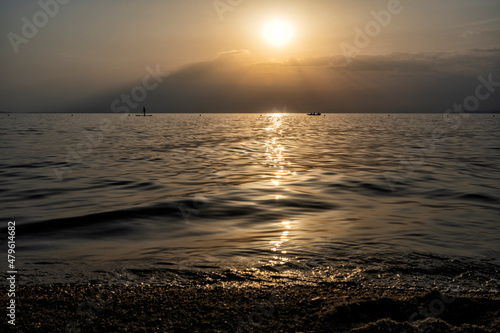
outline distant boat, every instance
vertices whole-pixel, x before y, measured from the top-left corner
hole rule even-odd
[[[311,116],[321,116],[321,113],[319,112],[315,113],[309,113],[306,115]]]

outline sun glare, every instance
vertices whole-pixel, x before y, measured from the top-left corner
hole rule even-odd
[[[288,43],[289,43],[292,38],[294,34],[294,30],[292,26],[288,22],[281,20],[274,20],[267,23],[263,28],[262,33],[267,42],[274,46],[283,46]]]

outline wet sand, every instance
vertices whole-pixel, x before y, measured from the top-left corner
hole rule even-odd
[[[96,284],[76,285],[22,286],[16,293],[16,332],[392,332],[500,332],[500,294],[473,294],[447,295],[434,291],[410,291],[361,288],[353,284],[336,283],[311,287],[299,286],[265,288],[243,287],[196,287],[100,285]],[[3,318],[0,330],[12,329]],[[0,295],[2,305],[8,302],[6,295]]]

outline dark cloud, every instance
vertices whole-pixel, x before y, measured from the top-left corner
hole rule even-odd
[[[297,59],[293,58],[279,62],[272,61],[262,62],[253,60],[249,52],[245,50],[235,50],[219,53],[214,59],[185,66],[166,77],[160,87],[150,93],[145,103],[152,112],[264,112],[287,105],[290,112],[308,112],[312,110],[326,112],[443,112],[455,103],[460,103],[473,92],[478,83],[478,75],[488,76],[491,72],[496,81],[500,81],[498,52],[492,48],[484,51],[474,50],[451,53],[396,53],[359,56],[349,63],[342,55]],[[491,98],[480,105],[482,110],[500,109],[499,98]],[[107,99],[111,102],[118,94]],[[94,105],[95,110],[103,110]]]
[[[419,53],[393,53],[385,55],[371,55],[359,56],[346,63],[333,66],[329,68],[340,70],[341,69],[360,72],[365,71],[374,71],[411,73],[436,72],[448,72],[458,74],[465,74],[479,70],[487,70],[493,67],[499,57],[489,56],[486,57],[476,53],[480,50],[475,49],[467,52]],[[488,49],[484,52],[496,52],[496,49]]]
[[[474,52],[483,52],[494,53],[498,53],[499,58],[500,56],[500,45],[494,45],[489,47],[483,48],[475,48],[471,50]],[[498,58],[497,59],[498,61]]]

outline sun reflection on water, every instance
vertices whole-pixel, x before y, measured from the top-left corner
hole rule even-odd
[[[270,180],[272,187],[279,191],[283,191],[282,185],[283,178],[294,173],[286,169],[291,166],[291,163],[286,161],[284,156],[285,148],[280,142],[283,134],[282,124],[284,115],[279,113],[269,115],[270,124],[266,129],[269,133],[269,139],[265,142],[266,152],[266,165],[275,169]],[[272,246],[271,251],[275,254],[269,262],[273,265],[282,265],[290,260],[286,257],[287,251],[285,248],[285,243],[289,241],[289,235],[292,222],[289,220],[282,220],[280,227],[285,229],[282,232],[279,240],[269,241]],[[274,196],[276,201],[285,198],[284,194],[279,193]]]

